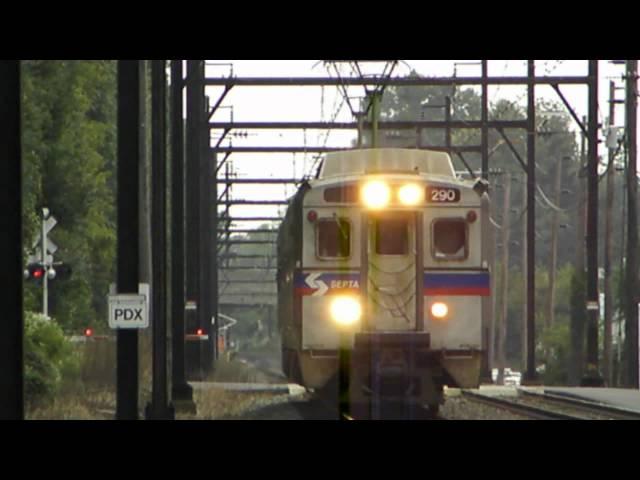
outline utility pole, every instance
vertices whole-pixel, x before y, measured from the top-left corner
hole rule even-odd
[[[186,382],[185,357],[185,253],[184,244],[185,238],[184,163],[183,90],[183,69],[182,60],[172,60],[171,71],[171,118],[172,204],[172,211],[171,215],[172,227],[171,281],[172,335],[172,399],[174,407],[195,413],[195,404],[193,400],[192,387]]]
[[[522,294],[522,321],[521,330],[522,334],[521,343],[522,367],[523,371],[526,367],[527,363],[527,347],[528,343],[527,338],[527,301],[526,292],[528,291],[527,286],[527,281],[528,277],[527,272],[527,218],[524,214],[522,217],[522,238],[521,242],[522,252],[521,264],[523,285]],[[527,175],[525,171],[522,180],[522,207],[524,211],[527,207]]]
[[[505,173],[504,178],[504,199],[502,221],[502,257],[501,280],[501,308],[500,323],[497,330],[498,335],[497,344],[498,355],[497,362],[498,373],[497,382],[501,386],[504,382],[504,372],[506,357],[505,352],[505,348],[507,329],[508,305],[509,256],[510,224],[509,215],[510,205],[511,177],[509,173]]]
[[[585,267],[585,238],[586,234],[585,179],[586,134],[581,133],[581,141],[579,159],[577,184],[578,188],[577,197],[576,243],[575,271],[572,281],[572,295],[578,296],[572,299],[571,304],[570,331],[570,356],[568,372],[570,385],[579,385],[582,374],[582,367],[584,363],[584,327],[586,315],[586,297],[584,293]],[[582,116],[582,125],[586,124],[586,117]]]
[[[527,111],[527,240],[526,244],[527,274],[526,298],[527,310],[526,318],[527,326],[527,355],[526,370],[523,376],[523,383],[527,384],[537,383],[537,375],[535,363],[535,188],[536,184],[535,171],[535,141],[536,137],[535,108],[535,60],[528,60]]]
[[[118,97],[117,126],[118,130],[117,201],[117,293],[138,294],[139,272],[139,151],[140,119],[139,115],[140,89],[140,69],[138,60],[119,60],[118,65]],[[117,420],[138,420],[138,333],[136,329],[118,329],[117,334],[117,383],[116,416]]]
[[[174,418],[173,407],[168,405],[167,364],[166,279],[166,162],[166,87],[165,60],[153,60],[151,64],[152,70],[152,115],[151,216],[152,223],[151,242],[153,259],[151,263],[153,283],[152,295],[153,307],[152,398],[146,409],[146,419],[167,420]]]
[[[604,240],[604,299],[605,303],[604,322],[604,353],[603,372],[605,383],[610,388],[613,384],[612,328],[614,308],[612,268],[613,246],[611,239],[613,227],[613,215],[615,171],[614,160],[616,148],[615,144],[608,142],[608,162]],[[609,130],[608,139],[613,140],[615,120],[615,82],[609,81]]]
[[[23,361],[23,304],[22,263],[23,259],[22,242],[22,181],[21,132],[21,76],[19,60],[1,60],[0,65],[0,142],[0,203],[3,207],[3,213],[0,217],[0,246],[3,253],[3,269],[5,273],[1,276],[0,301],[3,306],[3,317],[0,324],[0,420],[24,420],[23,391],[24,366]]]
[[[548,289],[548,295],[547,314],[545,318],[545,329],[554,326],[555,302],[555,285],[557,265],[557,248],[558,234],[559,212],[554,209],[552,221],[550,263],[548,273],[549,282]],[[562,178],[562,157],[557,162],[556,171],[554,199],[556,205],[560,205],[561,188]]]
[[[598,125],[597,120],[598,98],[598,60],[589,60],[589,88],[587,133],[588,141],[587,186],[587,236],[586,240],[587,256],[587,321],[586,370],[581,382],[582,386],[603,386],[603,380],[599,372],[598,343],[599,296],[598,291]]]
[[[638,388],[638,284],[638,263],[637,200],[637,100],[637,60],[627,60],[626,69],[626,120],[625,131],[628,154],[627,177],[627,240],[626,289],[627,312],[625,324],[626,386],[632,388]]]
[[[199,216],[200,202],[200,163],[199,158],[201,150],[199,136],[201,132],[200,121],[203,108],[202,88],[200,69],[204,67],[201,60],[187,60],[186,97],[186,108],[187,112],[186,125],[186,257],[186,289],[185,320],[187,332],[192,333],[203,326],[199,324],[199,313],[202,307],[200,300],[200,261],[199,230],[200,220]],[[202,355],[201,341],[186,343],[186,366],[188,379],[202,379]],[[206,333],[211,329],[207,328]]]

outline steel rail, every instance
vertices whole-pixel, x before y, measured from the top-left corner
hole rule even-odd
[[[461,392],[464,397],[476,402],[485,404],[490,406],[502,408],[516,414],[539,420],[584,420],[584,418],[573,416],[566,414],[543,409],[529,405],[513,402],[502,398],[492,397],[463,389]]]
[[[609,415],[617,419],[624,420],[640,420],[640,412],[626,409],[584,399],[575,397],[568,397],[559,395],[549,392],[540,393],[522,389],[518,389],[519,392],[526,396],[540,399],[563,406],[567,406],[583,410],[586,412],[602,415]]]

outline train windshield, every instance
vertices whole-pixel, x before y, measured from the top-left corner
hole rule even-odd
[[[433,256],[437,259],[464,259],[467,255],[467,226],[464,219],[454,218],[452,219],[439,219],[434,222],[432,231],[433,237],[432,246],[433,244]]]
[[[344,219],[332,219],[320,219],[317,223],[316,229],[317,235],[317,255],[321,258],[345,258],[350,256],[350,224],[348,220]]]

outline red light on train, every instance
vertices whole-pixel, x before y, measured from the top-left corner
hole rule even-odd
[[[474,223],[477,219],[477,215],[475,211],[469,211],[466,216],[467,222],[470,223]]]
[[[86,328],[84,331],[84,335],[87,337],[91,337],[93,334],[93,329],[91,328]]]
[[[200,336],[204,334],[204,330],[202,328],[198,328],[196,331],[196,335],[199,335]]]
[[[317,212],[314,210],[312,210],[308,212],[307,217],[308,221],[311,222],[315,222],[317,219]]]

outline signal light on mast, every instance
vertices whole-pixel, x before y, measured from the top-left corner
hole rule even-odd
[[[27,280],[42,280],[45,274],[45,268],[39,263],[32,263],[27,266],[24,272],[24,278]]]

